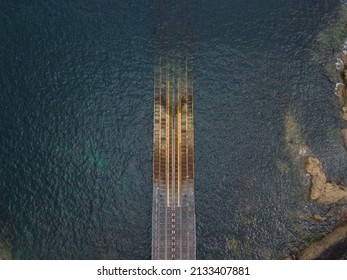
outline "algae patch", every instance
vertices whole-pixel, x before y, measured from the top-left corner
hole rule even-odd
[[[0,260],[5,260],[12,259],[12,243],[14,231],[14,227],[8,217],[3,216],[1,212],[0,213]]]
[[[277,159],[276,166],[282,175],[287,174],[292,170],[298,177],[301,183],[301,185],[306,186],[309,184],[309,179],[306,173],[304,172],[303,167],[304,166],[306,157],[312,155],[312,152],[310,148],[307,144],[300,125],[296,117],[295,109],[291,108],[286,112],[284,120],[284,150],[289,160],[288,162],[281,159]]]
[[[231,238],[227,240],[226,245],[226,250],[232,252],[237,251],[239,247],[239,243],[235,238]]]
[[[288,163],[283,160],[279,159],[277,159],[275,163],[277,169],[280,171],[281,175],[288,174],[289,174],[290,170],[290,168],[288,164]]]
[[[8,260],[12,259],[12,247],[10,243],[8,242],[0,242],[0,260]]]
[[[305,142],[301,130],[301,128],[291,109],[285,114],[284,129],[285,150],[289,152],[290,155],[293,162],[297,164],[302,158],[313,153]]]

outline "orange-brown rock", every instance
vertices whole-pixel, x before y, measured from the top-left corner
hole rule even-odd
[[[320,161],[316,158],[312,156],[311,156],[307,158],[305,166],[305,170],[310,176],[311,174],[311,182],[310,199],[313,200],[317,200],[321,195],[324,189],[325,183],[326,183],[326,179],[325,175],[322,171],[322,165]]]
[[[341,185],[334,183],[326,183],[324,187],[323,193],[321,195],[318,199],[318,202],[327,205],[337,203],[345,203],[347,200],[347,188]]]
[[[347,148],[347,128],[343,129],[342,128],[341,132],[343,139],[346,150]]]
[[[340,58],[346,67],[347,65],[347,53],[343,52],[340,56]]]
[[[313,214],[312,219],[316,221],[322,222],[327,220],[327,218],[318,214]]]
[[[346,88],[344,84],[342,83],[338,83],[337,85],[336,83],[335,92],[335,93],[338,97],[343,98],[345,96],[346,92]]]
[[[305,170],[311,177],[310,199],[319,203],[327,205],[339,203],[345,203],[347,200],[347,188],[341,185],[334,183],[327,182],[326,177],[322,169],[322,164],[317,158],[313,156],[309,156],[306,161]]]
[[[344,105],[341,109],[341,115],[343,120],[347,121],[347,107],[345,106]]]
[[[345,66],[343,62],[342,61],[338,61],[336,64],[336,69],[341,73],[343,73],[345,69]]]

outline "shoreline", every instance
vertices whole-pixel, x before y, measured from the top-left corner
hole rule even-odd
[[[285,259],[313,260],[314,259],[347,259],[347,187],[339,182],[328,181],[326,175],[323,170],[323,164],[312,152],[303,158],[304,165],[303,170],[310,179],[310,185],[308,195],[308,202],[313,203],[321,209],[325,206],[334,207],[333,211],[335,220],[335,226],[331,231],[315,241],[311,242],[307,246],[297,253]],[[344,147],[347,151],[347,41],[345,39],[341,53],[335,53],[336,60],[335,67],[335,74],[332,68],[333,64],[330,59],[325,58],[326,62],[325,68],[327,76],[336,83],[334,92],[337,97],[340,104],[340,117],[343,122],[340,132],[343,142]],[[321,55],[328,45],[329,41],[334,45],[342,45],[339,41],[343,35],[346,39],[346,30],[340,28],[347,23],[347,8],[343,6],[339,12],[337,20],[318,35],[324,35],[319,37],[316,42],[316,46]],[[318,222],[324,222],[329,218],[324,215],[313,214],[312,219]],[[323,42],[322,38],[329,38]]]

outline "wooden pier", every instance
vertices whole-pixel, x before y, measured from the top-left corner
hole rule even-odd
[[[196,259],[195,204],[194,199],[194,144],[193,121],[193,94],[192,77],[188,62],[173,62],[168,59],[159,58],[155,68],[154,79],[154,108],[153,161],[153,199],[152,222],[152,259]]]

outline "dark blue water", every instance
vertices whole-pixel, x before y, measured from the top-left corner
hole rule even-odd
[[[174,42],[180,23],[180,8],[185,1],[162,4],[167,14],[176,14],[165,23],[157,21],[158,9],[156,1],[115,1],[99,0],[37,1],[0,1],[0,20],[0,218],[11,231],[12,255],[19,259],[150,259],[152,177],[153,72],[158,43],[153,31],[161,24],[167,24],[169,42]],[[291,108],[295,108],[308,144],[320,159],[333,179],[346,173],[346,154],[339,139],[330,135],[340,127],[338,105],[333,94],[334,85],[327,79],[321,66],[312,62],[308,51],[316,35],[334,16],[339,4],[338,0],[317,1],[269,0],[231,1],[198,1],[181,13],[192,19],[191,38],[184,37],[184,42],[171,45],[171,56],[182,45],[189,45],[193,61],[195,108],[195,159],[197,234],[197,255],[199,259],[240,259],[277,258],[290,252],[300,244],[305,232],[322,230],[300,218],[307,212],[307,186],[302,185],[293,167],[289,174],[282,175],[276,168],[276,159],[289,160],[284,148],[283,130],[285,112]]]

